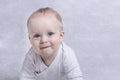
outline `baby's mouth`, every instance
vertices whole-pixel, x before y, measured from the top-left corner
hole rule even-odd
[[[39,49],[45,49],[51,47],[49,46],[44,46],[46,47],[42,47]]]

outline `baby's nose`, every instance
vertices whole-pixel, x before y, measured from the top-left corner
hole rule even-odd
[[[48,40],[47,36],[42,36],[40,42],[41,43],[46,43]]]

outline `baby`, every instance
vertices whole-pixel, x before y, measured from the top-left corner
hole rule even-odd
[[[52,8],[46,7],[45,8],[41,8],[34,12],[29,18],[27,23],[29,35],[29,39],[32,46],[31,48],[26,55],[23,65],[21,73],[20,80],[83,80],[79,65],[75,55],[74,51],[63,42],[64,38],[64,33],[63,29],[62,20],[61,16],[54,10]]]

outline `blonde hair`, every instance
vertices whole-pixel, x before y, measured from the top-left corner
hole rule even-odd
[[[62,26],[60,26],[62,31],[63,29],[63,27],[62,19],[59,13],[51,8],[49,7],[43,7],[45,8],[41,8],[34,12],[32,14],[28,19],[27,22],[27,27],[29,25],[30,21],[33,17],[37,15],[42,15],[40,14],[44,15],[48,13],[53,13],[51,14],[55,15],[56,19],[62,24]]]

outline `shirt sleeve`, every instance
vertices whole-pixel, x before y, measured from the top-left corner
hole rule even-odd
[[[21,71],[20,80],[35,80],[34,71],[35,71],[34,68],[35,70],[34,66],[34,62],[31,55],[29,54],[27,54],[24,61],[23,66]]]
[[[70,49],[72,48],[66,48],[68,49],[64,50],[65,55],[64,56],[63,68],[66,79],[67,80],[83,80],[82,75],[82,71],[81,73],[80,67],[76,58],[75,54],[73,50]]]

